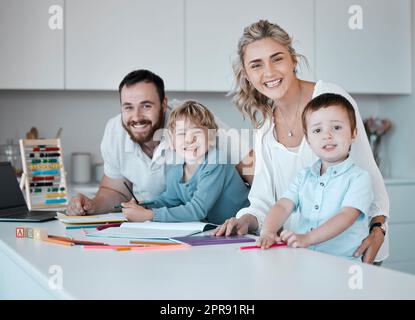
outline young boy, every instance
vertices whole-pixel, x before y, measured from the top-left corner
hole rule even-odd
[[[368,234],[368,211],[373,199],[370,174],[356,166],[348,156],[352,144],[357,134],[354,108],[347,99],[340,95],[328,93],[316,97],[308,103],[302,114],[302,121],[305,136],[312,150],[320,158],[313,166],[303,169],[297,176],[289,188],[270,210],[265,220],[258,243],[262,249],[266,249],[275,242],[282,241],[293,247],[306,247],[315,250],[352,259],[358,259],[353,257],[354,252]],[[283,225],[294,210],[292,230],[283,230],[279,236],[277,232]]]
[[[168,123],[168,128],[172,143],[172,147],[178,156],[182,157],[184,164],[172,165],[167,171],[165,192],[151,201],[152,203],[145,208],[131,202],[123,203],[123,212],[129,221],[144,221],[148,220],[164,222],[205,221],[216,224],[221,224],[227,219],[234,216],[240,209],[249,205],[248,197],[248,189],[233,165],[229,164],[218,164],[216,146],[216,132],[218,128],[213,115],[206,107],[195,101],[186,101],[171,112]]]

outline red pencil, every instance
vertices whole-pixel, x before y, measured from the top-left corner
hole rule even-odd
[[[240,248],[241,250],[256,249],[260,249],[261,247],[256,245],[254,246],[241,246]],[[268,248],[278,247],[287,246],[287,243],[276,243],[272,245]]]
[[[100,231],[101,230],[103,230],[107,228],[114,227],[120,227],[122,223],[108,223],[110,224],[100,225],[102,226],[97,226],[96,229]]]

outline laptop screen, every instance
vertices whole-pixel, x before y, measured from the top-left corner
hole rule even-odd
[[[0,162],[0,210],[18,207],[26,206],[25,200],[19,186],[14,170],[9,162]]]

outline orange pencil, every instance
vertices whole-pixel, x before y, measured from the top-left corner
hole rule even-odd
[[[70,242],[74,243],[76,245],[108,245],[105,243],[80,240],[73,239],[69,237],[60,236],[54,235],[48,235],[48,237],[53,239]]]
[[[59,244],[69,246],[73,246],[74,244],[74,243],[69,241],[63,240],[59,240],[51,238],[45,238],[47,239],[43,239],[43,241],[51,243]]]
[[[127,249],[130,251],[142,251],[163,250],[169,250],[186,248],[190,247],[189,245],[185,244],[174,244],[176,245],[168,246],[115,246],[83,246],[83,249],[90,250],[98,249],[99,250],[108,250],[127,251]]]
[[[120,248],[116,248],[115,250],[120,251],[129,251],[132,249],[129,247],[118,247]]]

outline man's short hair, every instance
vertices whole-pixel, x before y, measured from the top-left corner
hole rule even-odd
[[[125,76],[119,85],[119,93],[121,97],[121,91],[124,86],[128,87],[135,84],[142,82],[153,83],[156,87],[161,103],[165,100],[165,94],[164,81],[159,76],[152,72],[144,69],[139,69],[141,70],[136,70],[129,73]]]

